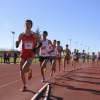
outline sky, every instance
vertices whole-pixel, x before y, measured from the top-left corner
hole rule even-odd
[[[100,31],[100,0],[0,0],[0,46],[0,50],[2,50],[4,48],[9,49],[9,50],[13,48],[13,34],[10,32],[13,31],[15,32],[14,36],[14,45],[15,43],[16,39],[17,40],[20,33],[24,32],[25,28],[24,29],[24,24],[26,19],[30,19],[34,22],[33,23],[32,31],[36,31],[37,27],[40,29],[41,33],[45,30],[48,32],[48,40],[49,38],[52,42],[54,39],[62,41],[61,42],[61,44],[65,50],[65,45],[68,44],[72,52],[74,49],[78,49],[81,53],[82,48],[83,50],[84,48],[86,52],[93,52],[98,53],[96,52],[100,51],[99,45],[100,43],[100,35],[99,37]],[[21,44],[20,47],[17,49],[15,48],[15,44],[13,49],[20,50],[21,48]],[[71,41],[69,40],[70,38],[71,40]],[[88,48],[89,46],[89,50]]]

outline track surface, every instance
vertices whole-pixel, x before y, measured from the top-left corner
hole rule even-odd
[[[41,83],[41,77],[40,68],[38,63],[35,63],[31,65],[31,67],[33,71],[33,76],[31,80],[27,80],[28,90],[24,92],[20,92],[20,89],[22,86],[23,85],[20,77],[19,69],[19,65],[17,64],[0,64],[0,100],[29,100],[36,94],[38,90],[48,82],[51,82],[53,86],[52,89],[51,95],[51,100],[78,100],[78,98],[80,99],[81,98],[88,98],[93,96],[94,98],[95,96],[98,98],[99,94],[99,79],[100,73],[99,75],[100,67],[93,67],[92,68],[90,63],[88,63],[86,65],[86,69],[84,68],[80,70],[75,71],[68,73],[67,71],[73,69],[73,67],[69,65],[67,66],[66,67],[67,72],[63,72],[62,69],[62,63],[61,66],[61,71],[59,74],[57,70],[51,78],[50,73],[51,69],[50,67],[50,63],[48,63],[47,70],[45,73],[45,77],[46,81],[43,83]],[[82,68],[82,63],[77,63],[76,68]],[[89,99],[81,99],[82,100],[91,100]],[[56,80],[60,78],[61,77],[62,77],[61,80]],[[95,99],[96,100],[100,100],[100,98],[98,99]],[[93,90],[94,90],[94,92],[90,92]],[[87,69],[87,67],[90,67],[90,68]],[[80,96],[80,98],[79,98],[79,94]],[[95,100],[94,99],[90,99],[93,100]],[[74,98],[77,97],[76,99]],[[55,83],[56,81],[56,85]],[[27,78],[27,75],[26,76]],[[85,96],[86,95],[88,96]]]
[[[92,65],[88,63],[87,66],[88,64],[88,66],[79,70],[76,70],[72,72],[64,74],[59,80],[59,78],[57,79],[53,82],[52,83],[52,89],[50,95],[50,100],[100,100],[100,66],[90,66]]]

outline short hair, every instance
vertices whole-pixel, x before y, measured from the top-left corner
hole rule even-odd
[[[67,43],[66,46],[69,46]]]
[[[56,41],[55,39],[54,41]]]
[[[32,27],[33,25],[33,24],[32,20],[27,20],[24,22],[30,22],[31,24]]]
[[[60,43],[60,41],[56,41],[59,43]]]
[[[47,31],[43,31],[44,34],[48,35],[48,32]]]

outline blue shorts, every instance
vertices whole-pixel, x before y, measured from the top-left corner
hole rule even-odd
[[[84,57],[83,55],[82,60],[85,60],[85,56]]]
[[[51,62],[57,58],[56,56],[49,56],[49,61]]]
[[[92,61],[95,61],[95,58],[92,58]]]

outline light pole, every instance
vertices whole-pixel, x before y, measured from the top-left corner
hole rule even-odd
[[[77,43],[79,42],[76,42],[76,51],[77,49]]]
[[[81,53],[82,51],[82,43],[81,45]]]
[[[86,51],[86,45],[85,47],[85,53]]]
[[[11,31],[13,35],[13,52],[14,50],[14,36],[15,32],[13,31]]]
[[[71,43],[72,39],[68,39],[70,40],[70,51],[71,49]]]

